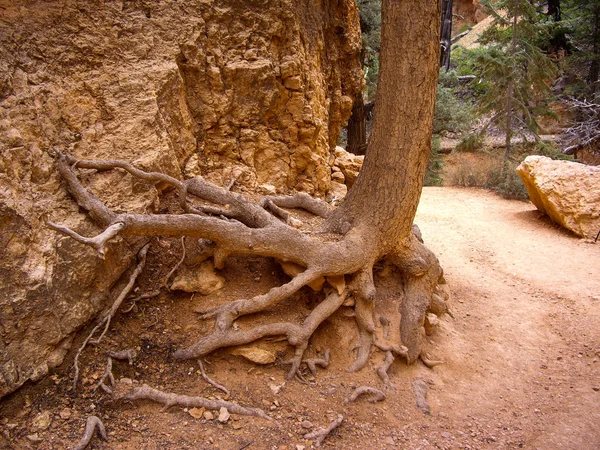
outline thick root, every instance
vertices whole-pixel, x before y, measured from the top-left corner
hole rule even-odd
[[[386,397],[385,393],[376,388],[365,386],[358,386],[348,398],[344,400],[343,405],[356,401],[361,395],[368,395],[369,397],[368,402],[373,403],[383,401]]]

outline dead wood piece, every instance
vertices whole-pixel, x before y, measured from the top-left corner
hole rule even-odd
[[[377,367],[376,372],[381,379],[384,383],[386,387],[390,388],[394,388],[394,387],[387,372],[393,363],[394,359],[393,353],[390,351],[386,351],[386,356],[384,361],[381,365]]]
[[[95,430],[97,429],[98,436],[104,441],[108,441],[107,435],[103,424],[101,420],[96,416],[90,416],[87,420],[86,425],[83,436],[79,442],[74,446],[72,450],[82,450],[86,448],[89,444],[93,436]]]
[[[344,400],[343,405],[356,401],[361,395],[369,395],[370,397],[368,400],[369,403],[373,403],[377,402],[382,401],[386,398],[386,394],[380,390],[372,387],[364,386],[358,386],[348,398]]]
[[[115,399],[138,400],[150,400],[164,405],[163,412],[176,405],[188,408],[203,408],[213,410],[219,410],[225,407],[229,412],[234,414],[259,417],[274,423],[279,427],[279,423],[270,417],[262,410],[258,408],[246,407],[230,401],[220,400],[213,400],[201,397],[194,396],[190,396],[164,392],[153,388],[145,384],[139,387],[134,387],[130,384],[119,382],[115,390]]]
[[[147,253],[150,243],[146,243],[138,253],[138,258],[139,262],[130,277],[127,284],[116,299],[108,312],[104,315],[96,326],[92,330],[78,350],[74,358],[74,370],[73,389],[76,390],[79,374],[79,370],[78,361],[81,354],[86,347],[90,342],[98,345],[106,333],[109,327],[111,319],[123,301],[132,289],[138,277],[145,265]],[[90,341],[93,336],[104,324],[104,329],[100,336],[95,341]]]
[[[430,369],[438,365],[444,364],[444,361],[430,359],[426,354],[422,353],[418,356],[424,364],[424,365]]]
[[[208,376],[205,371],[202,361],[199,359],[197,360],[199,367],[200,367],[202,376],[205,381],[214,387],[220,390],[225,393],[229,398],[230,395],[230,391],[225,387],[217,383],[210,378]]]
[[[114,359],[121,360],[128,360],[129,364],[129,365],[133,365],[133,361],[136,356],[136,351],[132,349],[126,349],[128,350],[116,351],[108,351],[106,352],[107,356],[108,356]]]
[[[413,390],[415,395],[416,401],[416,405],[424,414],[431,415],[430,407],[426,399],[427,393],[429,388],[426,382],[420,379],[418,379],[413,382]]]
[[[311,440],[315,439],[314,446],[319,448],[321,444],[328,435],[341,424],[344,418],[341,414],[338,414],[337,418],[332,422],[330,424],[327,428],[321,428],[315,431],[304,435],[304,438]]]
[[[323,358],[312,358],[301,361],[307,365],[312,375],[316,377],[316,367],[318,366],[323,368],[327,368],[329,364],[330,356],[330,351],[326,350],[324,354]]]

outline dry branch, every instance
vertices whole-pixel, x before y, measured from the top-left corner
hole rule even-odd
[[[134,387],[130,384],[120,381],[117,385],[114,391],[115,399],[138,400],[150,400],[164,405],[162,412],[173,406],[181,406],[187,408],[203,408],[211,410],[219,410],[225,407],[229,412],[234,414],[259,417],[275,423],[279,427],[278,422],[271,418],[262,410],[258,408],[246,407],[229,401],[221,400],[213,400],[201,397],[183,395],[172,393],[167,393],[151,387],[145,384],[139,387]]]
[[[315,447],[319,447],[325,438],[335,429],[341,424],[344,419],[342,415],[338,414],[337,418],[332,422],[330,424],[327,428],[321,428],[315,431],[304,435],[304,439],[315,440],[314,445]]]
[[[386,397],[385,393],[376,388],[365,386],[358,386],[348,398],[344,400],[343,405],[356,401],[361,395],[368,395],[371,397],[368,399],[369,403],[373,403],[383,401]]]
[[[103,424],[101,420],[96,416],[90,416],[87,420],[86,425],[83,436],[79,442],[74,446],[72,450],[82,450],[86,448],[89,444],[93,436],[95,430],[97,429],[98,436],[104,441],[108,441],[107,435]]]

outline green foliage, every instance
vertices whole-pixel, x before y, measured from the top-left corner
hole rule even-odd
[[[430,158],[424,180],[424,186],[440,186],[443,181],[442,175],[444,162],[440,150],[441,138],[437,135],[432,136],[432,149]]]
[[[363,61],[367,90],[367,100],[373,100],[376,94],[379,66],[379,59],[381,20],[381,0],[358,0],[363,47]]]
[[[563,63],[563,67],[568,83],[564,90],[565,95],[583,99],[592,94],[598,99],[600,91],[600,83],[598,79],[600,67],[600,0],[561,0],[562,21],[556,24],[554,33],[564,33],[568,38],[570,54]]]
[[[479,133],[472,133],[463,137],[460,141],[455,148],[455,151],[460,152],[474,152],[480,150],[483,146],[484,141],[484,137]]]
[[[550,88],[557,71],[555,66],[541,48],[550,38],[550,28],[546,23],[546,16],[538,11],[533,3],[527,0],[502,0],[493,4],[488,0],[482,2],[494,17],[494,23],[481,35],[479,42],[483,45],[472,56],[473,73],[479,77],[474,82],[485,84],[479,88],[478,109],[481,114],[495,113],[495,121],[506,127],[508,114],[512,120],[512,126],[525,127],[536,134],[540,129],[535,119],[548,111],[547,104],[552,94]]]

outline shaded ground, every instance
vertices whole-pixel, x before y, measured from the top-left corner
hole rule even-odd
[[[110,437],[108,445],[95,440],[89,448],[156,449],[160,448],[281,449],[311,448],[311,443],[302,437],[312,428],[324,427],[340,412],[346,419],[323,444],[323,448],[492,449],[598,449],[600,443],[600,244],[589,244],[559,229],[538,214],[532,204],[504,200],[484,190],[445,188],[425,188],[417,219],[427,243],[440,258],[451,292],[452,318],[446,315],[427,346],[431,357],[447,362],[431,370],[419,363],[409,367],[396,360],[390,372],[395,388],[382,403],[370,404],[364,398],[345,407],[342,402],[358,384],[384,388],[373,371],[382,355],[357,375],[343,371],[353,359],[347,351],[356,337],[349,308],[344,308],[319,330],[313,342],[313,350],[332,350],[332,365],[307,384],[292,381],[275,394],[283,382],[287,368],[276,365],[258,366],[223,350],[206,358],[209,375],[232,390],[232,400],[263,408],[283,425],[279,429],[263,419],[234,416],[224,425],[215,420],[197,419],[178,406],[161,413],[159,404],[112,402],[106,394],[92,389],[105,364],[103,352],[108,349],[136,348],[139,354],[133,366],[119,362],[114,366],[115,377],[129,377],[165,390],[193,395],[224,396],[202,380],[194,361],[175,362],[170,355],[203,329],[192,310],[233,297],[263,292],[286,277],[270,262],[259,258],[230,260],[223,273],[227,281],[225,289],[207,297],[167,294],[119,317],[101,348],[88,348],[81,359],[83,383],[76,398],[71,389],[72,354],[58,372],[40,384],[26,387],[0,404],[0,448],[65,448],[79,440],[87,415],[96,414],[103,419]],[[147,285],[178,258],[178,240],[161,242],[171,260],[150,253]],[[429,383],[430,416],[416,409],[411,382],[419,378]],[[379,303],[395,293],[396,285],[382,274],[377,280]],[[307,288],[290,301],[312,308],[317,298]],[[284,358],[285,348],[279,342],[262,345]],[[291,309],[284,304],[273,315],[287,315]]]

